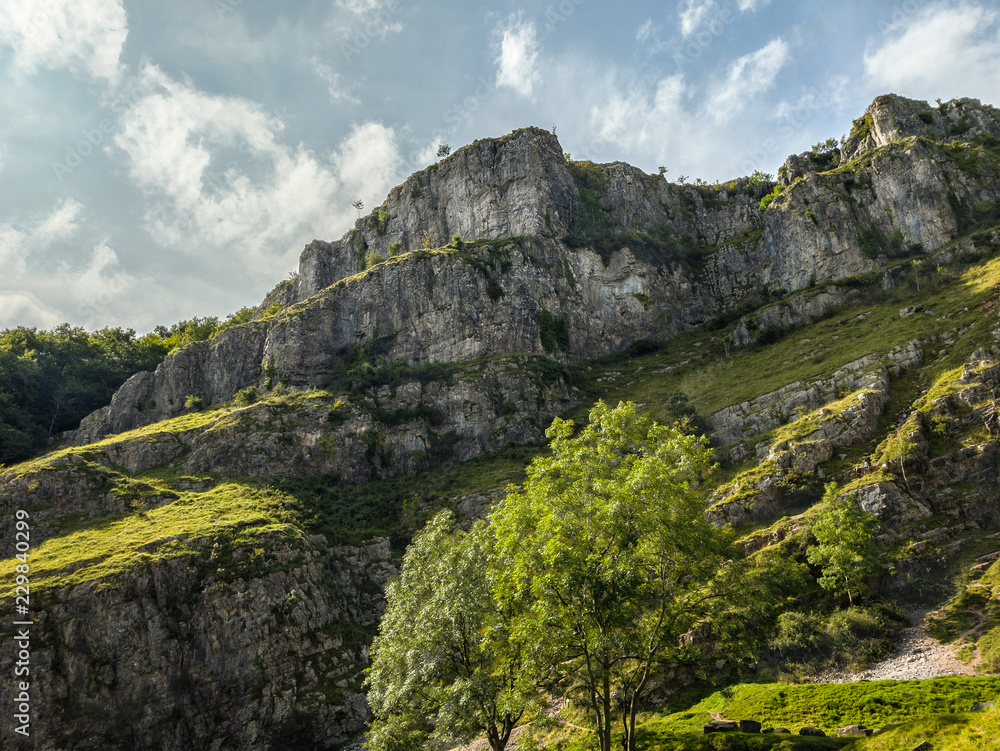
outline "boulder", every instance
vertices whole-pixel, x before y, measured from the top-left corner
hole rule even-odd
[[[863,737],[872,735],[873,730],[864,726],[863,724],[856,724],[838,728],[837,735],[840,736],[859,736]]]
[[[761,733],[762,724],[753,720],[740,720],[739,725],[740,731],[746,733]]]
[[[972,706],[970,711],[976,712],[980,711],[984,711],[991,708],[996,707],[998,702],[994,700],[994,701],[977,702]]]
[[[740,726],[737,722],[727,721],[714,721],[704,725],[704,733],[706,734],[724,732],[737,732],[740,730]]]
[[[824,731],[818,728],[810,727],[802,727],[799,732],[799,735],[804,736],[821,737],[825,737],[826,735]]]

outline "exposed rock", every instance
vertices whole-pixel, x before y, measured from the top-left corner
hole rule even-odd
[[[714,721],[704,725],[704,734],[718,733],[723,732],[736,732],[740,731],[740,727],[739,723],[730,721]]]
[[[808,727],[802,727],[799,732],[799,735],[805,736],[820,737],[825,737],[826,733],[822,730],[817,728],[806,726]]]
[[[739,725],[740,731],[746,733],[760,733],[762,725],[758,722],[753,720],[740,720]]]
[[[843,727],[837,729],[837,736],[847,736],[866,737],[872,735],[873,730],[864,726],[863,724],[856,724]]]
[[[971,707],[970,711],[975,712],[984,711],[996,707],[998,703],[996,700],[991,701],[977,702]]]
[[[883,269],[887,260],[861,238],[886,238],[898,231],[901,243],[933,252],[957,236],[956,200],[972,205],[1000,197],[1000,182],[970,176],[926,143],[898,138],[931,132],[920,119],[922,104],[885,96],[871,104],[872,132],[845,147],[845,159],[863,154],[871,161],[858,168],[872,179],[863,189],[853,188],[856,172],[810,174],[784,191],[763,214],[742,180],[717,190],[674,185],[621,163],[594,166],[602,207],[621,229],[619,247],[597,251],[567,244],[582,193],[554,135],[532,128],[477,142],[411,177],[338,242],[313,241],[303,253],[297,278],[278,285],[254,322],[228,329],[211,341],[192,344],[167,359],[154,374],[137,374],[119,390],[108,410],[86,420],[76,440],[81,443],[179,414],[188,395],[213,405],[231,398],[240,388],[265,384],[269,366],[290,386],[310,386],[336,365],[355,344],[391,330],[399,334],[389,355],[411,363],[457,362],[497,353],[545,352],[538,323],[542,309],[567,323],[569,345],[551,354],[572,360],[617,351],[640,338],[669,338],[760,295],[781,295]],[[848,291],[831,289],[761,311],[766,325],[783,327],[815,317],[823,303],[841,301]],[[651,255],[633,228],[639,227],[690,247],[710,244],[714,251],[695,269],[661,239]],[[971,122],[969,135],[993,133],[997,112],[968,99],[948,105]],[[456,233],[467,243],[451,252],[420,251],[421,245],[441,245]],[[363,270],[367,253],[389,260]],[[753,334],[745,327],[736,331],[738,341]]]
[[[358,547],[333,547],[278,534],[265,542],[266,550],[252,569],[239,560],[218,557],[208,544],[199,556],[157,560],[120,577],[114,587],[86,584],[70,586],[48,596],[34,610],[32,657],[33,734],[42,739],[66,738],[75,749],[138,748],[210,748],[223,745],[265,751],[278,741],[325,749],[348,741],[371,716],[358,686],[368,648],[353,635],[360,629],[372,629],[382,611],[381,586],[395,570],[389,561],[389,540],[377,539]],[[0,701],[12,703],[13,682],[0,684]],[[0,654],[0,668],[12,674],[13,651]]]

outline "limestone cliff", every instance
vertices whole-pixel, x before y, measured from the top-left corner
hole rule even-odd
[[[628,165],[567,162],[555,135],[533,128],[474,143],[407,179],[339,240],[311,242],[302,253],[297,276],[277,285],[250,322],[176,351],[153,373],[136,374],[63,445],[44,457],[0,470],[0,537],[11,537],[14,508],[26,509],[31,521],[37,748],[333,748],[356,741],[368,716],[360,684],[368,645],[382,607],[381,590],[408,539],[434,509],[451,505],[468,519],[481,513],[524,468],[525,446],[540,441],[551,418],[603,398],[631,398],[662,419],[702,418],[731,474],[714,489],[712,518],[739,526],[748,551],[806,532],[796,510],[814,504],[831,478],[880,517],[884,541],[914,540],[929,556],[1000,519],[996,408],[1000,367],[996,258],[1000,255],[1000,112],[969,99],[937,107],[889,96],[877,98],[838,151],[791,157],[776,184],[743,178],[716,185],[677,185]],[[10,684],[0,682],[0,704],[10,706]],[[687,398],[689,390],[697,410],[671,412]],[[10,653],[1,653],[0,672],[10,675]]]
[[[464,362],[499,353],[540,353],[569,362],[617,351],[639,339],[666,339],[710,319],[814,286],[884,269],[894,255],[933,252],[962,233],[976,208],[1000,199],[1000,178],[995,161],[977,153],[954,154],[926,134],[937,135],[957,116],[968,134],[991,138],[1000,128],[997,111],[968,99],[954,101],[923,122],[921,105],[891,96],[877,99],[845,147],[841,164],[826,173],[807,172],[763,210],[758,206],[760,189],[743,179],[716,186],[677,185],[624,164],[567,163],[554,134],[532,128],[477,142],[411,177],[337,242],[313,241],[302,253],[297,278],[279,285],[261,307],[259,319],[177,352],[151,374],[139,374],[123,386],[107,410],[86,420],[77,440],[85,441],[180,414],[189,395],[211,405],[226,401],[242,388],[269,384],[269,367],[286,384],[298,388],[317,384],[359,344],[390,331],[396,336],[388,357],[412,364]],[[565,334],[556,347],[547,328],[554,320]],[[462,240],[442,248],[454,234]]]

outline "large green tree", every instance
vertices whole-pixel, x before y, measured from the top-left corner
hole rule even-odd
[[[514,727],[529,708],[536,693],[523,647],[509,639],[510,626],[520,606],[516,600],[508,600],[501,608],[492,596],[494,570],[490,564],[493,545],[492,531],[485,522],[479,522],[467,533],[452,530],[454,519],[450,512],[443,512],[435,516],[407,549],[400,575],[386,587],[386,610],[372,648],[372,661],[367,676],[368,700],[374,715],[365,746],[374,751],[399,751],[424,748],[448,748],[462,743],[479,733],[485,734],[493,751],[503,751]]]
[[[512,490],[490,518],[497,538],[496,560],[500,596],[532,603],[519,620],[516,637],[543,650],[556,684],[581,698],[594,715],[601,751],[610,751],[617,717],[622,720],[627,749],[634,750],[636,714],[656,668],[696,662],[712,642],[713,614],[724,608],[723,583],[729,580],[727,558],[728,531],[714,527],[706,520],[703,481],[714,465],[705,439],[685,434],[679,427],[659,425],[638,415],[632,402],[612,408],[600,401],[591,411],[589,424],[574,436],[574,423],[556,418],[546,435],[551,439],[551,456],[535,459],[522,488]]]

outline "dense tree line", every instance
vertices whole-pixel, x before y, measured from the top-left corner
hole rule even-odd
[[[169,327],[159,326],[150,333],[139,337],[133,329],[105,328],[94,332],[64,324],[48,330],[20,327],[0,331],[0,465],[21,461],[35,455],[47,445],[50,438],[77,427],[84,416],[108,403],[117,388],[134,373],[153,370],[173,350],[191,342],[208,339],[227,327],[250,320],[254,309],[246,308],[220,322],[216,317],[196,318],[179,322]]]

